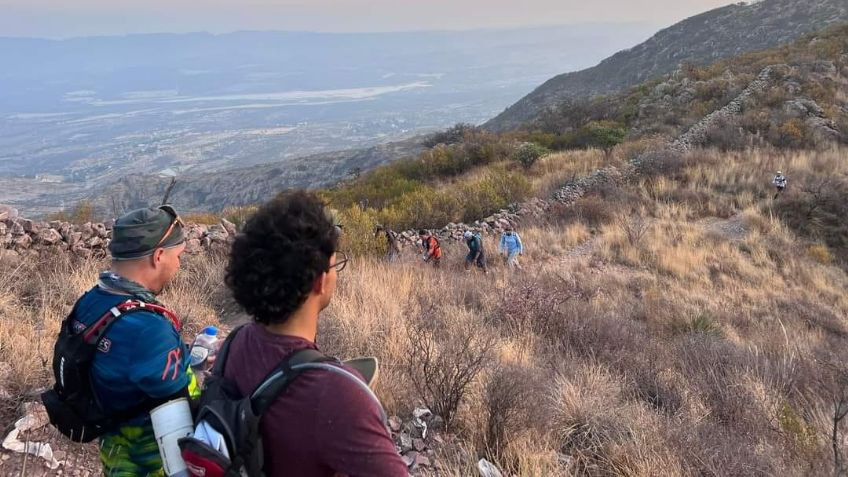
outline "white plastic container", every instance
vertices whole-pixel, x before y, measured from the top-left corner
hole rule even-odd
[[[165,475],[171,477],[189,477],[187,468],[182,458],[178,444],[178,439],[193,435],[193,420],[187,398],[180,398],[161,405],[153,409],[150,414],[155,438],[159,449]]]
[[[198,335],[193,342],[190,354],[190,364],[193,368],[198,369],[203,368],[210,358],[214,356],[217,350],[218,330],[215,326],[209,326],[204,329],[202,333]]]

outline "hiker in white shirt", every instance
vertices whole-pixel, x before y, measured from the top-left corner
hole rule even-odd
[[[773,200],[777,198],[784,190],[788,181],[781,171],[777,171],[776,175],[771,183],[776,187],[776,193],[773,198]]]

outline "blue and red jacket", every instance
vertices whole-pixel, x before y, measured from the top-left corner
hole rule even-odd
[[[187,388],[192,380],[188,372],[189,362],[188,347],[183,341],[173,322],[161,315],[153,312],[142,311],[124,315],[112,325],[101,342],[92,366],[92,382],[96,396],[106,412],[121,412],[140,404],[145,400],[165,398],[174,395]],[[92,324],[112,308],[132,298],[128,296],[116,294],[94,287],[81,297],[76,307],[74,326],[77,331]],[[133,421],[149,421],[149,414]]]

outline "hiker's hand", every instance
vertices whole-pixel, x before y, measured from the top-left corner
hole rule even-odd
[[[223,346],[225,339],[219,339],[212,345],[216,348],[214,353],[210,353],[206,360],[206,365],[207,369],[211,369],[214,364],[218,354]]]

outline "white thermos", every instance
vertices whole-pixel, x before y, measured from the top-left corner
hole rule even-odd
[[[187,468],[182,458],[178,443],[178,439],[193,435],[193,420],[187,398],[180,398],[161,405],[152,410],[150,414],[155,438],[158,446],[163,464],[165,475],[169,477],[189,477]]]

